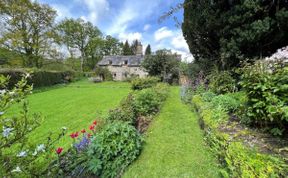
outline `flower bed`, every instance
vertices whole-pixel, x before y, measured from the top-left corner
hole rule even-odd
[[[121,102],[119,107],[109,111],[107,118],[103,122],[99,123],[95,121],[89,126],[89,130],[82,129],[82,130],[71,133],[70,136],[73,141],[72,147],[63,154],[63,148],[59,147],[54,151],[58,156],[58,160],[54,161],[47,170],[46,175],[51,176],[60,176],[85,177],[89,176],[108,177],[120,177],[126,168],[128,166],[138,157],[141,152],[143,142],[143,138],[141,134],[145,131],[154,115],[158,113],[162,104],[168,96],[168,86],[164,84],[157,84],[156,86],[138,91],[135,91],[130,94]]]
[[[263,140],[258,136],[254,136],[255,131],[250,130],[241,125],[231,114],[231,111],[239,109],[239,105],[235,104],[231,105],[233,98],[234,97],[229,98],[229,103],[226,95],[222,95],[222,99],[213,99],[218,96],[210,97],[205,97],[206,95],[212,96],[208,93],[203,93],[198,95],[194,95],[192,101],[200,117],[201,127],[204,129],[207,143],[211,146],[212,150],[216,153],[223,167],[221,172],[224,177],[288,177],[288,171],[287,160],[283,159],[282,155],[272,153],[268,154],[268,153],[260,150],[257,146],[261,144],[256,142],[258,140]],[[246,140],[252,136],[253,136],[253,140]]]

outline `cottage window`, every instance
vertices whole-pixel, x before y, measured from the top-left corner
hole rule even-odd
[[[109,61],[109,65],[112,65],[112,61],[110,59]]]
[[[117,76],[115,72],[113,75],[115,78]]]
[[[125,60],[124,63],[124,65],[128,65],[128,60]]]

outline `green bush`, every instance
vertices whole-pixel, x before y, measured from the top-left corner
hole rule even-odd
[[[155,77],[148,77],[144,78],[135,78],[134,81],[133,79],[131,83],[133,91],[134,90],[141,90],[146,88],[150,88],[154,86],[156,86],[156,85],[160,80],[159,78]]]
[[[9,86],[8,87],[10,88],[14,86],[21,78],[22,76],[26,75],[27,72],[32,72],[31,76],[28,80],[28,84],[33,84],[33,87],[38,87],[51,86],[57,84],[71,82],[74,78],[74,72],[72,71],[64,71],[58,72],[54,71],[50,71],[34,70],[35,71],[20,69],[2,69],[1,68],[0,73],[1,74],[5,76],[10,76]]]
[[[140,92],[135,95],[134,107],[136,112],[138,116],[143,116],[152,115],[158,112],[161,102],[161,100],[157,94],[153,89],[146,89],[139,91]]]
[[[214,93],[219,94],[226,94],[224,93],[234,92],[236,89],[236,83],[235,79],[231,76],[230,72],[226,71],[221,71],[215,70],[207,77],[209,81],[209,89],[211,89]]]
[[[132,108],[125,109],[121,108],[116,108],[114,109],[109,111],[108,115],[107,120],[111,122],[116,121],[122,121],[132,123],[136,122],[135,121],[135,116],[133,111]]]
[[[112,81],[113,79],[113,77],[111,73],[108,69],[109,68],[98,67],[96,69],[95,67],[95,72],[96,76],[101,77],[103,81]]]
[[[168,84],[162,83],[157,83],[156,86],[152,87],[152,88],[157,95],[158,98],[159,96],[159,100],[162,102],[165,101],[169,94],[169,88]]]
[[[233,112],[237,110],[241,105],[241,103],[242,102],[238,101],[232,97],[231,97],[227,95],[217,95],[219,96],[215,96],[211,101],[211,105],[212,104],[214,108],[221,108],[227,112]]]
[[[217,96],[214,92],[208,91],[206,92],[205,92],[201,94],[203,101],[207,102],[211,102],[213,98]]]
[[[113,122],[113,123],[105,125],[103,129],[98,133],[94,137],[91,143],[88,148],[88,152],[90,160],[88,162],[88,170],[92,173],[97,175],[97,176],[110,178],[120,177],[126,167],[134,161],[140,153],[142,145],[143,140],[141,136],[136,129],[132,126],[126,123],[122,122]]]
[[[288,128],[288,91],[288,68],[282,68],[283,64],[280,64],[268,62],[259,61],[252,65],[246,65],[242,70],[241,82],[240,83],[243,88],[247,94],[247,107],[245,112],[247,113],[248,122],[253,124],[257,126],[266,127],[270,128],[273,133],[278,135]]]

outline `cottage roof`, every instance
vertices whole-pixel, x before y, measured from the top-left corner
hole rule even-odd
[[[144,56],[139,55],[127,56],[123,56],[118,55],[114,56],[104,56],[102,60],[98,62],[98,65],[101,66],[108,66],[106,65],[119,66],[125,65],[132,66],[140,66],[141,62],[144,60]]]

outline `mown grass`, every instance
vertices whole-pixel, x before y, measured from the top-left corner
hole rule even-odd
[[[95,84],[87,81],[88,80],[83,80],[64,86],[59,86],[48,88],[36,89],[34,94],[30,95],[27,99],[29,102],[29,113],[40,113],[43,118],[43,120],[40,127],[39,127],[29,135],[29,140],[33,143],[37,143],[39,144],[45,141],[50,132],[57,133],[61,133],[61,127],[67,127],[67,134],[56,143],[54,147],[59,146],[66,148],[68,148],[72,142],[71,138],[69,136],[70,132],[79,131],[84,128],[89,131],[88,127],[92,122],[106,115],[110,109],[117,106],[123,97],[124,98],[130,92],[130,86],[128,83],[118,82],[107,82]],[[9,110],[10,115],[17,114],[19,113],[19,105],[16,105]]]
[[[205,145],[202,130],[199,128],[198,121],[196,114],[191,111],[188,106],[184,105],[180,100],[179,91],[178,87],[173,87],[170,95],[163,107],[160,113],[151,124],[147,132],[145,139],[146,143],[142,152],[138,160],[132,164],[124,175],[125,178],[136,178],[141,177],[145,178],[172,177],[198,177],[208,178],[215,177],[219,177],[216,158],[213,155],[209,150],[208,146]]]

